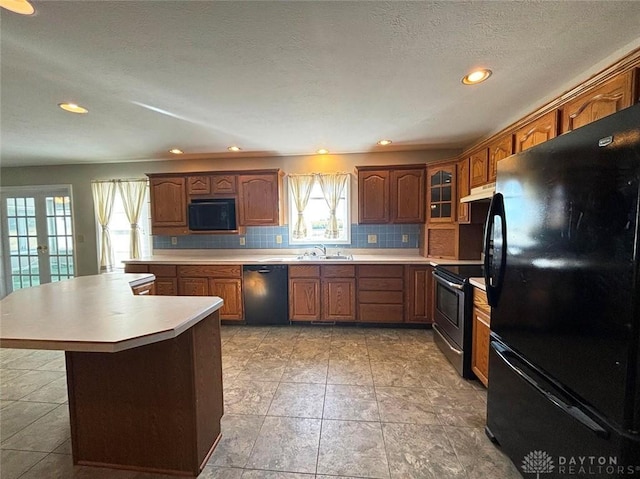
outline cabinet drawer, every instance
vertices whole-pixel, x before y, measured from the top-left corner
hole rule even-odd
[[[359,321],[362,322],[403,323],[403,305],[371,304],[359,304]]]
[[[178,285],[177,278],[173,277],[169,278],[160,277],[156,277],[155,288],[155,295],[178,296]]]
[[[212,191],[213,194],[232,194],[236,193],[237,189],[236,184],[236,175],[214,175],[211,177]]]
[[[358,265],[358,277],[389,278],[403,278],[404,269],[403,265]]]
[[[321,268],[321,273],[323,277],[355,277],[355,265],[323,265]]]
[[[305,265],[303,266],[289,266],[288,274],[290,278],[301,277],[320,277],[320,266],[314,265]]]
[[[174,265],[157,265],[149,265],[149,272],[153,274],[157,277],[173,277],[177,276],[177,267]]]
[[[359,290],[370,291],[403,291],[403,278],[360,278],[358,282]]]
[[[474,287],[473,290],[473,300],[474,306],[488,314],[490,314],[491,310],[487,299],[486,292],[478,288]]]
[[[403,291],[363,291],[360,289],[358,293],[358,299],[360,303],[379,304],[403,304]]]
[[[149,266],[145,264],[132,264],[130,263],[125,265],[125,273],[148,273],[149,271]]]
[[[184,266],[178,266],[178,272],[179,276],[184,277],[241,277],[241,265],[217,265],[213,266],[207,265],[186,265]]]

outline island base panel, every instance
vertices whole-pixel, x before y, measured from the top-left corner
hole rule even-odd
[[[220,419],[223,413],[221,350],[219,316],[217,311],[175,338],[115,353],[66,352],[67,373],[73,458],[75,464],[90,465],[191,476],[196,476],[204,466],[220,436]]]

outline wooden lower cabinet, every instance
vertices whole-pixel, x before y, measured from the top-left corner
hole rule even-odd
[[[490,337],[490,309],[488,305],[485,292],[474,287],[474,300],[472,316],[472,353],[471,364],[472,370],[483,384],[488,388],[489,374],[489,359]]]
[[[178,296],[178,281],[176,277],[171,278],[163,277],[156,277],[155,294],[157,295]]]
[[[242,282],[241,278],[209,278],[209,294],[223,298],[224,302],[223,306],[220,310],[220,319],[231,320],[243,320],[243,313]]]
[[[132,287],[132,291],[134,295],[155,295],[155,286],[154,281],[147,281],[149,282]]]
[[[407,265],[405,268],[405,321],[409,323],[433,323],[431,304],[433,303],[433,289],[432,285],[433,281],[432,275],[433,267],[426,265]]]
[[[359,265],[357,269],[358,283],[358,322],[402,323],[404,319],[404,267],[400,265]]]
[[[319,321],[321,317],[320,314],[321,307],[320,296],[320,278],[289,278],[289,313],[291,321]]]
[[[327,321],[356,321],[356,309],[355,300],[356,282],[355,278],[332,278],[330,279],[323,279],[321,284],[322,294],[322,308],[321,319]]]
[[[326,321],[351,322],[356,320],[356,292],[355,265],[293,265],[289,267],[289,309],[291,321]]]
[[[184,296],[205,296],[209,295],[207,278],[178,278],[178,291],[179,295]]]

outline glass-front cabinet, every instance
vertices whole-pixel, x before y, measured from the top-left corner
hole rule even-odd
[[[455,221],[455,203],[456,199],[455,188],[455,163],[448,165],[441,165],[428,168],[428,187],[427,198],[429,206],[428,211],[429,216],[428,221],[433,222],[443,222],[450,223]]]

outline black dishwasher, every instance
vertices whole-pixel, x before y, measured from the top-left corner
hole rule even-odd
[[[288,312],[288,265],[243,265],[243,287],[245,318],[246,324],[258,325],[275,324],[290,324]]]

